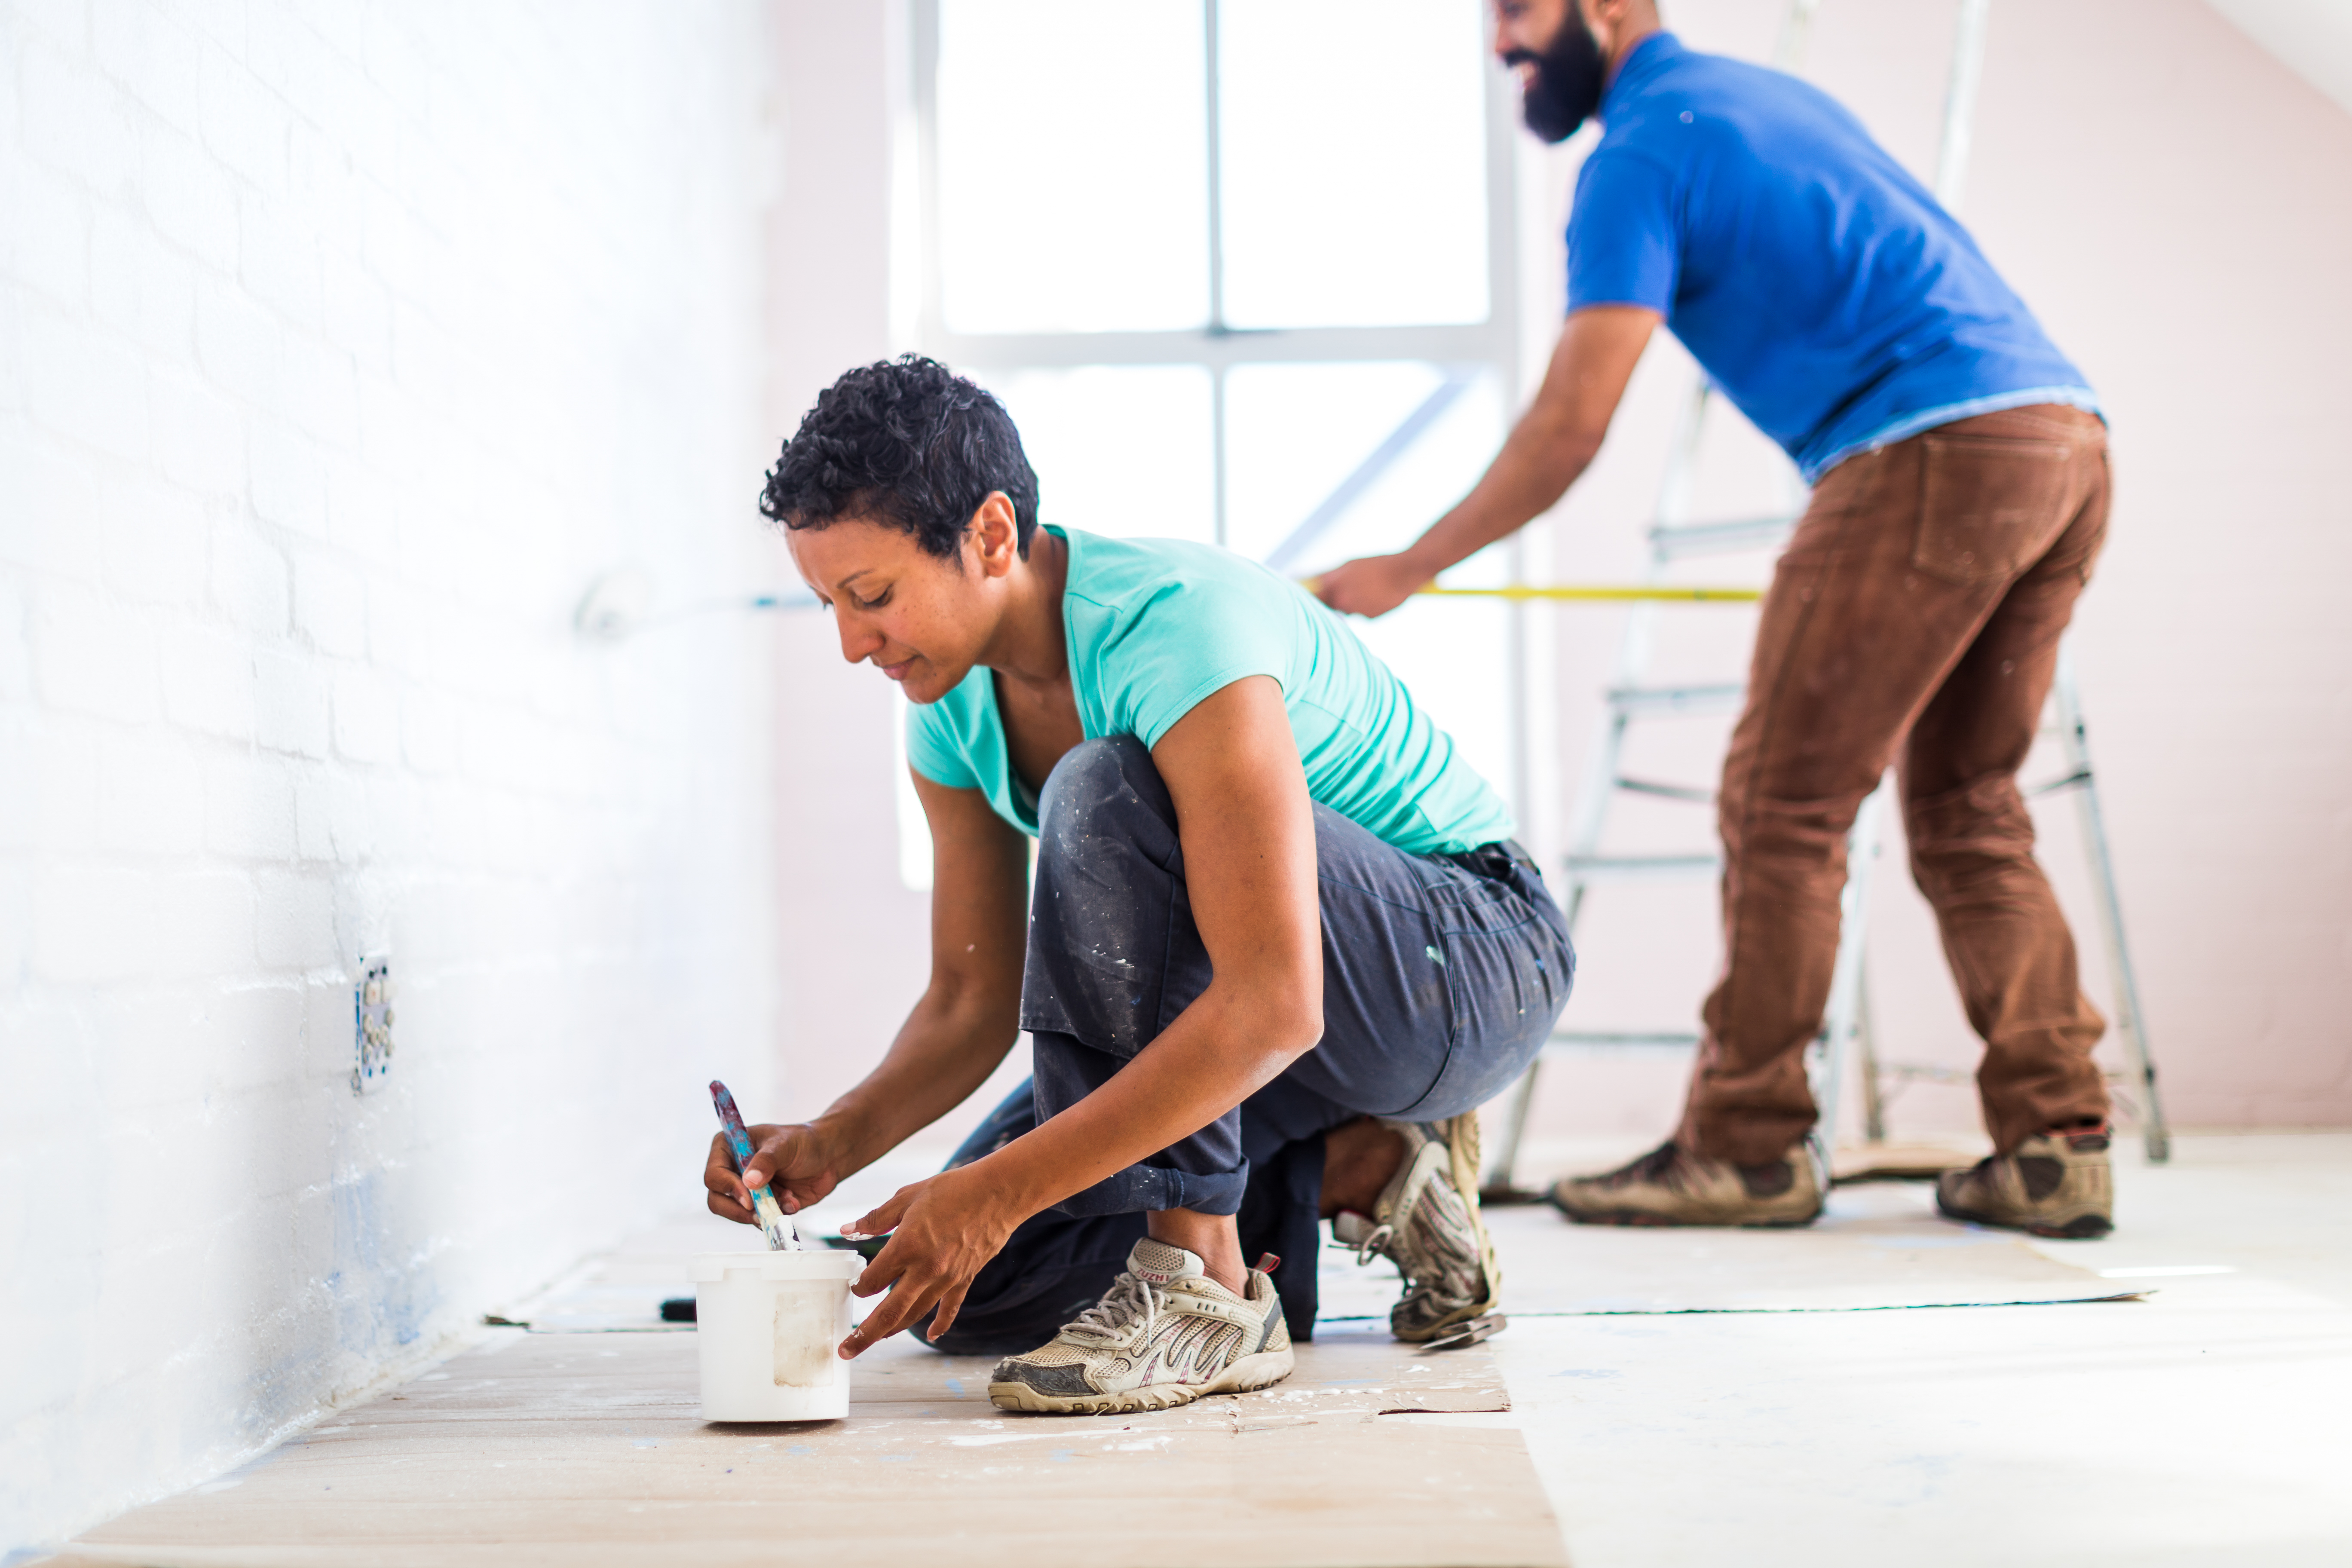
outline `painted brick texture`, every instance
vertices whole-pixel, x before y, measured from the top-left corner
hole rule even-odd
[[[778,566],[750,505],[762,458],[761,238],[769,168],[762,12],[717,0],[649,7],[238,0],[0,0],[0,1556],[215,1473],[293,1423],[393,1373],[629,1225],[691,1198],[713,1074],[766,1099],[773,1042],[770,631],[750,616],[707,616],[613,647],[576,637],[570,614],[599,574],[634,563],[676,605],[771,587]],[[362,954],[386,952],[397,986],[394,1068],[380,1088],[353,1095],[352,984]]]

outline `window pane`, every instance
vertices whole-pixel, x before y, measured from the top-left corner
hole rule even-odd
[[[1219,10],[1225,320],[1239,327],[1476,322],[1487,317],[1484,18],[1479,0],[1365,0],[1341,8],[1286,0],[1231,0]]]
[[[1236,549],[1260,559],[1288,537],[1396,428],[1450,384],[1442,366],[1417,363],[1241,366],[1228,374],[1229,538]],[[1415,600],[1377,621],[1349,620],[1356,632],[1405,682],[1419,703],[1454,737],[1473,767],[1507,798],[1511,786],[1507,614],[1498,600]],[[1402,549],[1467,492],[1500,445],[1504,411],[1495,375],[1487,372],[1451,386],[1448,399],[1414,441],[1285,570],[1300,577],[1353,557]],[[1474,556],[1445,575],[1449,585],[1494,585],[1505,581],[1506,560],[1499,545]]]
[[[1443,396],[1421,434],[1286,568],[1301,575],[1357,555],[1393,551],[1409,542],[1466,492],[1493,457],[1502,437],[1502,409],[1492,372],[1478,373],[1465,384],[1433,363],[1399,363],[1242,365],[1230,371],[1227,383],[1228,543],[1244,554],[1263,560],[1286,540],[1406,421]]]
[[[1375,621],[1350,618],[1349,624],[1365,644],[1404,682],[1417,705],[1454,739],[1468,763],[1517,814],[1525,808],[1513,796],[1508,609],[1496,599],[1415,599]]]
[[[976,376],[1005,403],[1040,480],[1040,520],[1107,535],[1213,539],[1212,397],[1210,374],[1202,366],[1108,366],[1003,372]]]
[[[1208,312],[1203,18],[1200,0],[940,0],[936,109],[943,312],[949,328],[967,332],[1181,329],[1205,324]]]

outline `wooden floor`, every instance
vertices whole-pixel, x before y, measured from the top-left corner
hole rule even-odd
[[[1471,1351],[1417,1355],[1379,1331],[1395,1278],[1327,1253],[1327,1332],[1276,1389],[1136,1420],[1002,1416],[981,1399],[985,1367],[896,1341],[860,1360],[852,1418],[841,1423],[715,1429],[697,1419],[692,1332],[656,1332],[659,1299],[684,1289],[683,1254],[740,1234],[695,1225],[648,1237],[539,1300],[509,1304],[538,1331],[509,1330],[374,1404],[345,1410],[248,1468],[116,1521],[68,1547],[65,1563],[253,1565],[946,1563],[1095,1565],[1520,1563],[1601,1568],[2335,1568],[2352,1561],[2352,1468],[2351,1135],[2184,1137],[2161,1170],[2120,1151],[2121,1230],[2105,1242],[2035,1244],[1936,1219],[1919,1185],[1839,1187],[1822,1223],[1803,1232],[1621,1231],[1570,1227],[1543,1209],[1496,1212],[1511,1329]]]
[[[1486,1349],[1420,1355],[1374,1333],[1343,1333],[1299,1350],[1299,1372],[1276,1389],[1145,1415],[1105,1418],[1007,1416],[986,1404],[986,1362],[943,1357],[901,1339],[860,1360],[847,1421],[716,1427],[696,1407],[696,1342],[692,1333],[532,1333],[510,1330],[422,1381],[311,1431],[215,1487],[140,1510],[81,1539],[59,1562],[181,1568],[374,1568],[397,1564],[811,1564],[858,1568],[951,1558],[960,1564],[1087,1565],[1200,1563],[1202,1548],[1182,1521],[1214,1519],[1218,1564],[1555,1564],[1564,1563],[1559,1530],[1517,1430],[1412,1424],[1399,1411],[1501,1412],[1508,1402]]]

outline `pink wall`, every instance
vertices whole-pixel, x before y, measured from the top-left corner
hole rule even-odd
[[[2111,404],[2120,492],[2115,535],[2075,639],[2151,1030],[2175,1121],[2201,1125],[2351,1123],[2352,815],[2336,798],[2352,759],[2345,671],[2352,668],[2352,620],[2326,601],[2352,562],[2352,456],[2336,372],[2352,361],[2352,118],[2196,0],[2005,0],[1995,5],[1963,217]],[[840,663],[828,623],[813,614],[785,621],[778,733],[789,1109],[810,1114],[876,1058],[919,986],[927,955],[926,900],[897,880],[887,689]],[[783,6],[786,195],[774,232],[772,426],[780,438],[830,375],[887,347],[887,143],[894,44],[887,7]],[[1933,163],[1950,47],[1949,0],[1825,0],[1814,26],[1810,70],[1917,170]],[[1586,1021],[1687,1026],[1716,958],[1706,893],[1692,887],[1614,896],[1592,908],[1577,1015]],[[1563,575],[1606,578],[1632,573],[1685,372],[1671,344],[1645,363],[1600,466],[1558,513],[1553,549]],[[1871,977],[1889,1055],[1966,1068],[1976,1054],[1896,844],[1883,861]],[[1550,1076],[1539,1131],[1662,1132],[1678,1102],[1684,1061],[1657,1055],[1573,1063]],[[1580,609],[1560,620],[1561,778],[1575,780],[1618,620]],[[1727,418],[1712,437],[1701,509],[1729,517],[1769,504],[1775,463],[1753,432]],[[1669,18],[1695,47],[1764,58],[1781,8],[1770,0],[1669,0]],[[1751,624],[1744,612],[1707,609],[1685,616],[1672,643],[1684,668],[1738,670]],[[2045,854],[2088,948],[2096,948],[2069,810],[2049,813]],[[1969,1092],[1921,1085],[1896,1102],[1898,1131],[1972,1129]],[[1654,737],[1654,771],[1708,781],[1719,738],[1701,724]],[[1633,825],[1654,842],[1705,842],[1704,820],[1668,812]],[[1562,200],[1574,155],[1534,153]],[[1759,561],[1726,563],[1710,575],[1761,578]],[[2085,952],[2094,997],[2105,995],[2096,952]]]
[[[904,889],[897,873],[891,689],[874,670],[845,665],[827,614],[791,610],[780,616],[777,752],[785,1105],[775,1113],[797,1119],[815,1114],[877,1060],[919,990],[929,963],[928,897]],[[769,400],[772,456],[823,388],[846,367],[883,357],[888,350],[889,72],[898,68],[887,5],[845,6],[795,0],[777,8],[777,38],[784,121],[782,195],[771,226],[773,353]]]
[[[2343,436],[2352,334],[2352,116],[2195,0],[2043,0],[1994,5],[1963,218],[2108,402],[2119,486],[2114,535],[2074,636],[2134,952],[2169,1110],[2176,1123],[2297,1125],[2352,1122],[2352,815],[2341,802],[2352,756],[2346,672],[2352,668],[2352,623],[2335,601],[2352,562],[2352,447]],[[1816,18],[1807,74],[1846,102],[1916,171],[1933,168],[1954,7],[1909,0],[1827,0]],[[1581,1008],[1599,1020],[1686,1024],[1716,960],[1702,889],[1624,895],[1592,906]],[[1559,513],[1554,551],[1569,575],[1632,570],[1685,373],[1670,344],[1646,363],[1600,468]],[[1870,979],[1888,1055],[1965,1068],[1977,1055],[1896,843],[1882,861]],[[1664,1131],[1678,1103],[1684,1062],[1653,1055],[1570,1064],[1550,1077],[1538,1125],[1554,1133]],[[1765,58],[1779,7],[1754,0],[1672,0],[1668,17],[1693,47]],[[1752,430],[1717,431],[1701,509],[1725,517],[1769,507],[1768,464]],[[2071,807],[2044,810],[2044,854],[2087,950],[2097,947]],[[1668,644],[1697,668],[1736,668],[1753,619],[1691,611]],[[1561,690],[1591,694],[1603,678],[1617,620],[1587,615],[1563,629]],[[1898,1131],[1972,1129],[1970,1091],[1919,1085],[1896,1102]],[[1660,744],[1660,763],[1706,778],[1720,733],[1697,726]],[[1562,777],[1579,776],[1591,699],[1570,699]],[[2086,984],[2105,1007],[2104,968],[2086,950]],[[1759,580],[1760,559],[1713,571]],[[1688,818],[1656,825],[1661,840],[1689,833]]]

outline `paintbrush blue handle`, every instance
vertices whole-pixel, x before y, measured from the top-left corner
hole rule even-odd
[[[709,1087],[723,1131],[735,1159],[739,1173],[747,1166],[753,1153],[747,1129],[733,1097],[721,1081],[712,1080]]]
[[[735,1161],[739,1173],[747,1166],[753,1154],[753,1150],[745,1129],[735,1125],[730,1125],[725,1128],[725,1134]]]
[[[711,1080],[710,1089],[739,1175],[747,1169],[753,1153],[746,1127],[732,1096],[720,1080]],[[761,1228],[772,1249],[783,1250],[798,1246],[798,1237],[768,1184],[748,1188]]]

